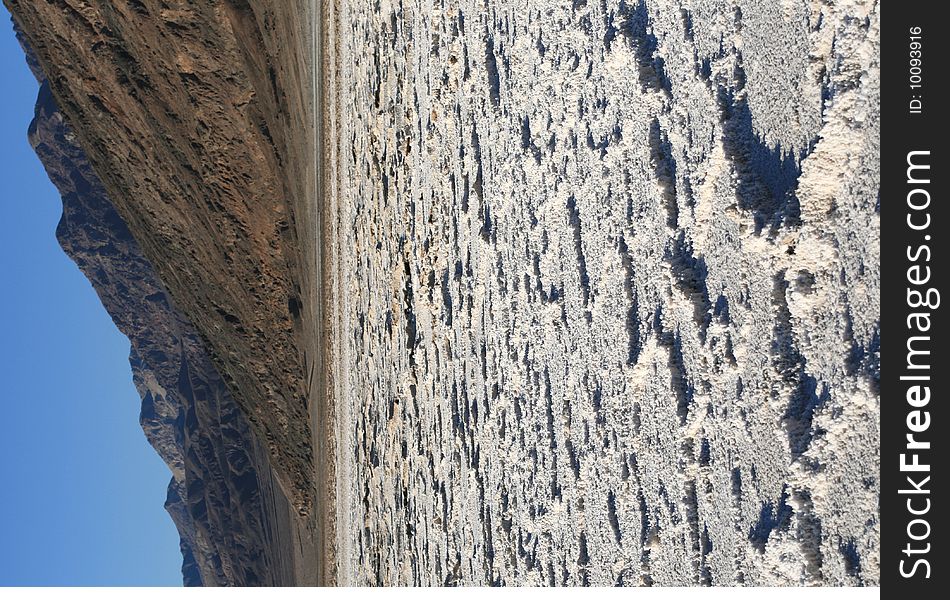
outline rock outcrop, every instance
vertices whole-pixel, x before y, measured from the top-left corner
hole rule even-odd
[[[173,473],[165,506],[180,532],[185,585],[274,585],[285,583],[279,553],[274,553],[276,527],[273,514],[287,507],[275,493],[266,451],[256,440],[246,420],[213,365],[196,330],[176,307],[111,201],[52,96],[48,83],[27,49],[28,61],[42,84],[28,138],[63,198],[63,215],[55,233],[61,246],[88,278],[119,330],[128,337],[131,344],[130,361],[134,382],[142,398],[141,424],[148,439]]]

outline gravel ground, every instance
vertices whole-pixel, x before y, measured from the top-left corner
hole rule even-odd
[[[879,63],[880,5],[865,1],[649,0],[354,2],[340,0],[327,16],[328,222],[329,379],[335,426],[338,584],[861,585],[879,581]]]

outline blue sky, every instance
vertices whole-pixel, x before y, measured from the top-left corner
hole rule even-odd
[[[7,10],[0,3],[0,74],[3,92],[0,96],[0,313],[2,337],[0,361],[0,585],[181,585],[178,534],[163,507],[170,472],[147,442],[138,424],[139,398],[131,380],[128,340],[118,332],[89,283],[56,243],[54,232],[61,213],[61,201],[28,143],[26,134],[38,88],[15,38]]]

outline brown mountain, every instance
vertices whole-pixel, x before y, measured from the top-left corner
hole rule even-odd
[[[42,88],[29,138],[63,196],[64,216],[57,232],[60,243],[91,281],[120,330],[130,338],[132,374],[143,401],[141,421],[147,436],[173,472],[166,505],[181,533],[185,583],[212,585],[287,585],[323,581],[322,563],[314,558],[323,529],[316,526],[314,464],[311,389],[319,379],[318,357],[314,351],[316,266],[300,261],[314,243],[313,92],[308,58],[312,47],[308,2],[218,0],[196,3],[132,0],[126,2],[67,0],[44,2],[6,0]]]
[[[310,365],[303,333],[311,303],[298,249],[298,229],[309,226],[300,212],[312,184],[310,72],[304,62],[310,48],[305,7],[302,2],[225,0],[190,3],[139,0],[122,2],[71,0],[44,2],[5,0],[48,80],[49,88],[114,206],[181,313],[195,326],[215,367],[269,455],[280,484],[299,515],[310,515],[314,498],[312,446],[307,389]]]
[[[28,61],[42,84],[28,138],[63,198],[63,215],[55,233],[61,246],[88,278],[119,329],[131,342],[130,361],[134,382],[142,398],[141,424],[148,439],[173,472],[165,505],[180,532],[185,585],[273,585],[286,583],[286,567],[275,550],[278,526],[272,516],[290,508],[278,491],[263,448],[256,440],[246,420],[209,358],[200,335],[176,307],[107,195],[50,92],[49,85],[33,59]]]

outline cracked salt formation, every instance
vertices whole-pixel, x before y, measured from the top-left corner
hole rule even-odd
[[[879,82],[879,4],[861,1],[639,1],[345,2],[332,9],[328,19],[328,215],[329,376],[336,434],[336,573],[340,584],[763,585],[871,585],[879,582]]]

